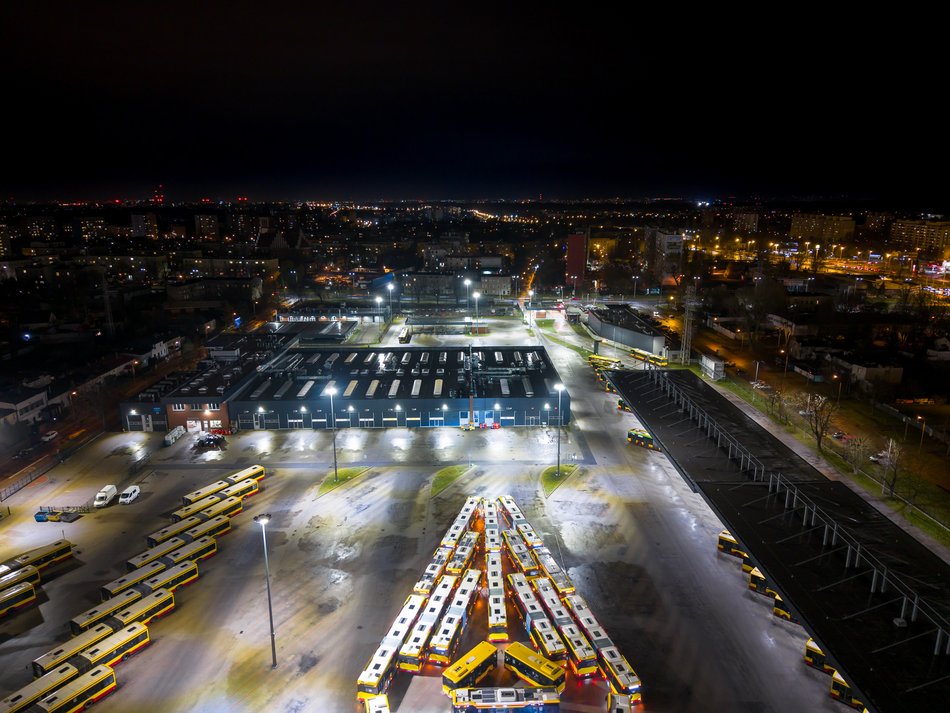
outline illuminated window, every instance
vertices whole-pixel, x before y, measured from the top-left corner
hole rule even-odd
[[[179,404],[172,404],[172,410],[175,411],[184,411],[188,408],[186,404],[177,403]]]

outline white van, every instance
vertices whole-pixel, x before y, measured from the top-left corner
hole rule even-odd
[[[118,491],[114,484],[110,484],[105,486],[96,494],[94,502],[94,507],[99,508],[108,506],[116,496]]]
[[[140,494],[140,487],[136,485],[128,486],[120,495],[119,498],[119,504],[129,504],[135,500]]]

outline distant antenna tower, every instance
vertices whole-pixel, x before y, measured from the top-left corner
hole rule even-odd
[[[681,363],[687,366],[690,362],[694,311],[698,303],[695,285],[690,285],[686,288],[684,304],[683,332],[681,342]]]

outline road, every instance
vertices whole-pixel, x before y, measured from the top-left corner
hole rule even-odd
[[[117,668],[121,690],[100,704],[101,711],[355,711],[355,681],[467,495],[513,495],[642,679],[647,711],[749,710],[775,712],[840,710],[827,694],[829,679],[800,662],[806,634],[797,626],[775,619],[766,600],[748,591],[737,560],[718,554],[714,545],[721,526],[699,497],[691,493],[663,455],[629,446],[623,437],[634,417],[616,412],[614,396],[597,390],[597,380],[574,352],[552,343],[546,345],[571,394],[575,423],[562,432],[562,460],[574,454],[582,468],[547,499],[537,481],[541,468],[554,462],[557,431],[541,427],[469,432],[446,429],[343,430],[338,437],[340,465],[369,464],[367,474],[319,498],[319,483],[332,467],[329,433],[321,432],[253,432],[231,437],[226,451],[197,454],[187,438],[164,450],[157,434],[111,434],[101,438],[12,499],[13,514],[0,522],[5,550],[19,550],[65,535],[79,545],[78,558],[45,584],[41,605],[0,623],[0,692],[26,684],[29,662],[65,637],[65,621],[95,603],[97,587],[122,574],[124,561],[144,549],[144,535],[161,528],[182,494],[241,467],[261,461],[270,469],[264,488],[234,520],[234,530],[221,539],[219,555],[200,564],[201,579],[176,594],[178,610],[153,624],[154,646]],[[141,447],[152,452],[150,468],[141,475],[143,496],[131,506],[113,506],[69,524],[32,522],[36,505],[86,501],[105,481],[125,486],[128,462]],[[397,675],[392,700],[402,712],[448,711],[435,669],[420,676]],[[271,670],[260,528],[251,519],[261,512],[273,516],[267,531],[279,667]],[[474,468],[434,499],[428,485],[440,466],[470,460]],[[567,693],[564,711],[590,711],[603,704],[601,683]],[[482,345],[526,338],[519,321],[498,321],[499,333],[478,338]]]

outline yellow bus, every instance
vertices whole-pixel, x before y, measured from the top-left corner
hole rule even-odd
[[[236,484],[246,479],[251,478],[259,482],[265,478],[265,468],[261,465],[254,465],[225,477],[224,479],[229,481],[232,484]]]
[[[220,502],[223,499],[215,495],[211,495],[203,499],[185,506],[171,513],[171,519],[174,521],[182,520],[195,515]]]
[[[478,644],[445,670],[442,677],[444,693],[451,696],[451,691],[461,688],[470,688],[475,686],[495,668],[497,663],[497,648],[486,640]]]
[[[863,710],[865,707],[863,703],[853,696],[849,685],[841,675],[836,670],[832,670],[831,679],[830,695],[836,700],[858,710]]]
[[[121,577],[101,587],[100,592],[101,600],[105,601],[157,574],[166,568],[166,563],[156,560]]]
[[[35,567],[31,565],[27,565],[19,569],[8,573],[0,578],[0,591],[4,590],[19,584],[26,582],[31,584],[35,587],[39,586],[41,581],[39,570]]]
[[[190,561],[185,561],[170,567],[137,585],[137,588],[145,594],[151,593],[160,589],[164,589],[170,592],[193,581],[198,578],[199,574],[196,562]]]
[[[223,489],[219,494],[223,498],[235,497],[243,498],[253,496],[259,492],[259,482],[251,477],[240,482]]]
[[[33,566],[38,570],[42,570],[55,563],[63,560],[73,555],[73,544],[66,540],[60,540],[47,545],[29,550],[0,564],[0,576],[4,576],[12,572],[28,566]]]
[[[635,348],[630,351],[630,355],[633,359],[656,366],[663,367],[668,366],[668,358]]]
[[[365,713],[390,713],[391,709],[389,704],[388,697],[385,693],[380,695],[373,696],[364,700],[365,706]]]
[[[127,561],[127,569],[131,572],[152,562],[177,549],[187,544],[185,539],[178,537],[173,537],[139,554]]]
[[[394,642],[383,642],[374,653],[364,670],[358,678],[357,687],[357,699],[366,700],[378,695],[385,693],[395,671],[398,651],[399,646]]]
[[[99,665],[104,665],[113,667],[128,657],[134,654],[151,643],[148,628],[142,623],[133,623],[119,630],[87,648],[77,655],[76,663],[81,663],[80,668],[84,671]]]
[[[567,650],[560,636],[551,623],[547,618],[541,618],[533,622],[529,634],[530,638],[543,656],[550,660],[564,660],[567,656]]]
[[[24,582],[0,591],[0,617],[4,616],[30,604],[36,600],[36,593],[33,585],[28,582]]]
[[[209,536],[205,536],[185,545],[178,549],[164,556],[163,559],[168,566],[176,565],[185,561],[199,561],[214,556],[217,552],[216,539]]]
[[[219,480],[209,485],[191,492],[182,497],[182,504],[185,506],[191,505],[208,497],[234,484],[226,480]]]
[[[630,665],[615,646],[598,649],[603,672],[614,693],[629,695],[633,701],[638,703],[641,699],[640,688],[640,680]]]
[[[44,674],[4,699],[0,703],[0,713],[17,713],[24,710],[40,699],[47,696],[80,674],[79,670],[73,666],[65,663]]]
[[[219,516],[224,516],[231,517],[243,511],[243,499],[238,497],[229,497],[213,504],[198,513],[196,516],[203,520],[209,520]]]
[[[175,606],[174,594],[161,588],[149,594],[144,596],[129,607],[115,614],[114,618],[122,626],[127,626],[132,623],[136,622],[147,624],[153,619],[161,616],[172,610]]]
[[[32,662],[33,676],[38,678],[47,674],[65,663],[75,655],[102,639],[112,634],[114,630],[109,624],[101,623],[72,638],[56,648],[39,657]]]
[[[619,358],[615,358],[592,354],[588,356],[588,362],[590,366],[600,369],[620,369],[622,363]]]
[[[552,688],[461,688],[452,691],[450,696],[454,710],[459,711],[483,710],[492,711],[530,711],[534,713],[545,713],[558,710],[560,699],[558,692]],[[617,709],[609,708],[610,713],[617,713]]]
[[[628,443],[632,443],[638,446],[652,450],[660,450],[650,433],[644,429],[634,428],[627,431],[627,439]]]
[[[565,672],[561,667],[519,642],[511,642],[504,653],[504,666],[532,686],[547,687],[555,688],[560,694],[565,689]]]
[[[583,678],[597,675],[599,668],[596,653],[585,635],[573,623],[558,627],[559,632],[566,645],[569,655],[568,662],[576,676]]]
[[[38,701],[35,705],[38,713],[75,713],[82,710],[107,696],[115,690],[117,685],[114,672],[109,666],[99,666],[82,674],[52,694]]]
[[[829,675],[833,674],[835,670],[832,666],[827,663],[826,656],[820,647],[816,643],[813,638],[809,638],[806,642],[805,647],[804,662],[811,667]]]
[[[142,598],[142,593],[134,589],[127,589],[114,597],[82,613],[70,621],[70,628],[74,636],[78,635],[91,628],[113,614],[129,606]]]
[[[793,615],[791,610],[784,602],[781,596],[776,593],[774,596],[773,608],[772,612],[774,616],[794,624],[800,624],[799,620]]]
[[[202,518],[196,516],[192,516],[187,518],[177,521],[166,527],[147,536],[146,541],[149,548],[154,547],[171,538],[177,536],[181,533],[203,522]]]
[[[748,588],[756,593],[773,598],[777,596],[777,592],[769,586],[767,581],[764,575],[757,567],[753,567],[749,574],[749,581]]]
[[[186,531],[184,535],[194,541],[207,536],[212,536],[217,537],[230,531],[231,529],[231,517],[220,515],[205,521]]]

